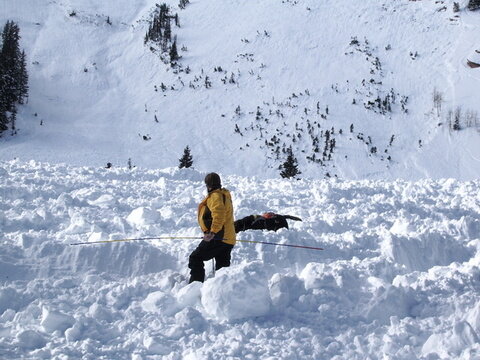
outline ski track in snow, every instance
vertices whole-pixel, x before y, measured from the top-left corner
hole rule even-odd
[[[187,258],[198,240],[163,240],[72,246],[75,242],[155,236],[198,236],[195,207],[205,194],[202,173],[194,170],[103,169],[18,161],[0,162],[0,358],[11,359],[394,359],[478,359],[480,355],[480,237],[480,181],[435,180],[410,181],[268,180],[236,176],[225,176],[224,185],[232,191],[236,218],[269,210],[301,217],[304,222],[290,222],[292,228],[273,232],[250,231],[239,234],[238,239],[287,243],[323,247],[321,252],[238,242],[234,249],[232,267],[218,271],[212,278],[210,263],[206,263],[207,282],[187,285]]]

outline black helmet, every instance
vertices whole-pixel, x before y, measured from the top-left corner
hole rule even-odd
[[[207,187],[207,188],[212,189],[216,189],[221,188],[221,181],[220,176],[216,173],[213,172],[206,175],[204,180]]]

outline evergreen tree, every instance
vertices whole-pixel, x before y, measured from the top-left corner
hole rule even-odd
[[[296,158],[294,157],[292,147],[290,146],[287,151],[287,159],[281,166],[282,171],[280,173],[281,177],[284,178],[291,178],[301,174],[301,173],[298,168],[298,162]]]
[[[171,47],[170,52],[170,61],[172,64],[176,62],[179,58],[176,41],[174,41]]]
[[[2,105],[1,103],[0,106],[0,134],[8,129],[8,126],[9,120],[7,116],[6,111]]]
[[[480,9],[480,0],[469,0],[469,2],[467,6],[469,10],[473,11],[474,10]]]
[[[455,109],[454,120],[452,127],[453,130],[457,131],[461,130],[460,122],[461,116],[461,109],[458,107]]]
[[[17,111],[16,107],[14,107],[11,112],[9,120],[12,132],[12,135],[15,135],[16,133],[16,125]]]
[[[167,15],[166,14],[165,19],[164,33],[163,35],[167,42],[172,40],[172,33],[170,21],[170,17]]]
[[[193,158],[190,152],[189,146],[186,146],[185,150],[184,148],[184,153],[182,157],[182,158],[179,159],[179,168],[190,168],[193,164]]]
[[[12,21],[8,21],[5,26],[2,35],[2,46],[0,50],[0,71],[1,77],[0,82],[2,98],[6,111],[11,111],[14,105],[18,100],[18,87],[15,80],[18,78],[18,67],[20,51],[19,48],[19,27]]]
[[[185,9],[186,6],[189,2],[189,0],[180,0],[179,4],[179,8],[181,9]]]
[[[25,52],[20,52],[19,42],[20,38],[18,25],[12,21],[7,21],[5,26],[1,35],[2,39],[2,44],[0,50],[0,133],[6,130],[11,125],[14,134],[15,132],[16,110],[17,104],[23,104],[25,98],[28,94],[28,76],[26,66],[26,57]]]
[[[29,91],[28,82],[28,76],[25,51],[21,51],[18,69],[18,103],[20,104],[24,104],[24,98],[28,97],[28,89]]]

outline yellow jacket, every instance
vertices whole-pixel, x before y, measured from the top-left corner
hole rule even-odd
[[[221,238],[226,243],[233,245],[235,245],[236,239],[234,224],[233,207],[230,193],[227,189],[224,188],[211,191],[204,200],[199,204],[198,211],[198,222],[203,232],[211,231],[217,234],[216,238]]]

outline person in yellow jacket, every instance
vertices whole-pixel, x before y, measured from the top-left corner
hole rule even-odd
[[[215,258],[215,270],[230,266],[231,253],[236,241],[236,235],[235,231],[232,200],[230,192],[226,189],[222,188],[220,176],[215,173],[208,173],[205,178],[205,182],[208,192],[206,198],[199,204],[198,211],[198,222],[204,234],[202,241],[189,257],[190,278],[189,283],[196,281],[204,282],[205,277],[204,262]]]

